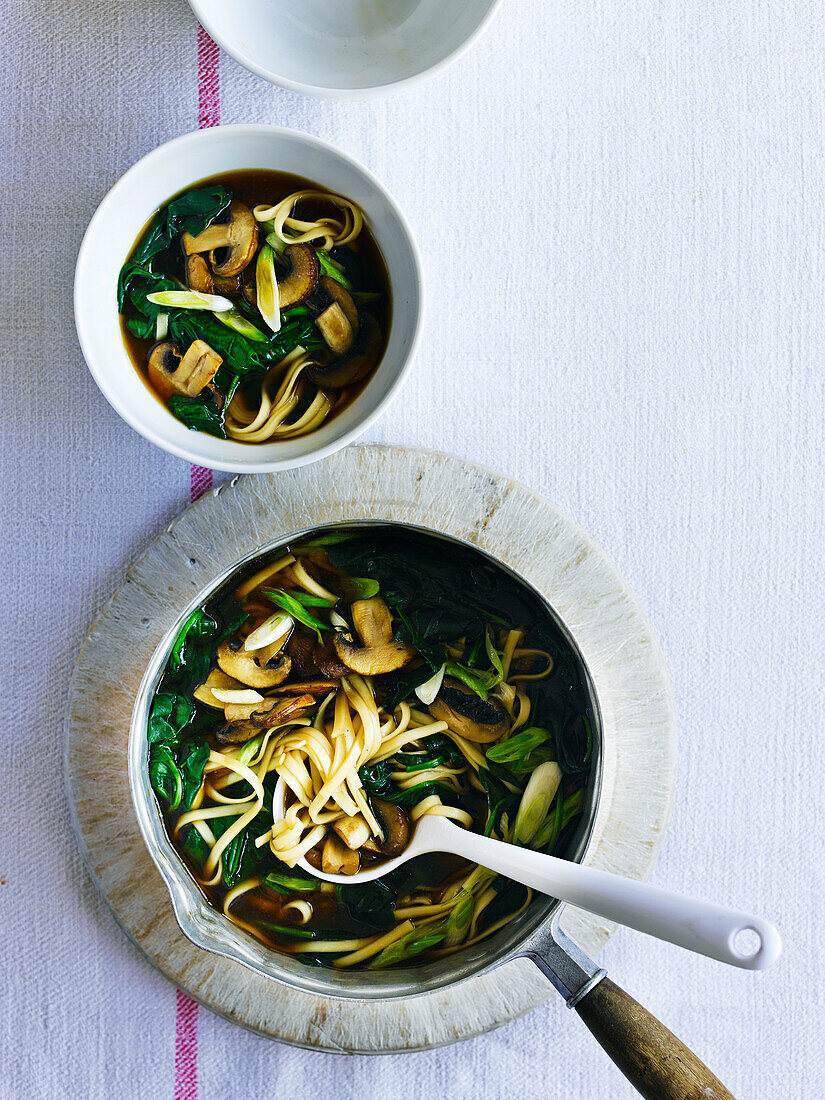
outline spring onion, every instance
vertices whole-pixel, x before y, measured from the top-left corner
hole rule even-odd
[[[199,292],[188,290],[165,290],[147,294],[147,300],[154,304],[171,308],[179,308],[199,310],[206,310],[217,313],[233,309],[233,304],[230,299],[219,295],[204,294]]]
[[[544,822],[562,778],[562,773],[557,763],[547,762],[540,765],[531,775],[521,799],[514,824],[513,841],[518,844],[526,845],[531,841]]]
[[[215,312],[215,318],[226,326],[253,342],[265,342],[267,338],[265,334],[234,308],[227,310]]]
[[[257,303],[259,311],[269,327],[274,332],[279,332],[281,327],[281,319],[279,303],[279,293],[272,246],[267,244],[260,251],[256,265],[256,275]]]

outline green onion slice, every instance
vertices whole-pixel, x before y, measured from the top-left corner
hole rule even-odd
[[[279,305],[279,293],[275,268],[273,247],[267,243],[261,250],[258,256],[256,267],[257,306],[264,320],[271,330],[277,333],[281,327],[281,317]]]
[[[211,295],[189,290],[181,291],[168,290],[151,293],[147,296],[147,300],[154,304],[170,308],[180,308],[200,310],[208,310],[216,313],[231,310],[233,305],[230,299],[219,295]]]

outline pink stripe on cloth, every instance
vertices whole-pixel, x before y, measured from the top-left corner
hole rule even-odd
[[[213,470],[196,465],[190,467],[190,495],[193,502],[197,500],[212,488],[213,481]]]
[[[177,990],[177,1002],[175,1040],[175,1065],[174,1100],[197,1100],[198,1092],[198,1066],[197,1062],[198,1042],[198,1006],[196,1002]]]
[[[203,28],[199,26],[197,41],[198,71],[198,129],[220,125],[220,60],[219,48]]]
[[[174,1074],[174,1100],[198,1100],[198,1004],[180,991],[176,991],[175,1055]],[[198,74],[198,129],[216,126],[220,124],[220,61],[219,48],[202,27],[198,27],[197,44]],[[190,469],[190,497],[195,502],[211,488],[214,474],[210,469],[194,465]]]

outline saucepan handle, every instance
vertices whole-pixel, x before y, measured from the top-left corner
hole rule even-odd
[[[580,999],[574,1008],[591,1032],[617,1066],[643,1097],[649,1100],[734,1100],[733,1096],[704,1063],[656,1018],[620,987],[605,977]]]

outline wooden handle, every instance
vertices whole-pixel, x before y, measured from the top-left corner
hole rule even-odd
[[[611,980],[604,979],[576,1005],[576,1010],[596,1039],[622,1072],[646,1100],[736,1100],[700,1059],[650,1013]]]

